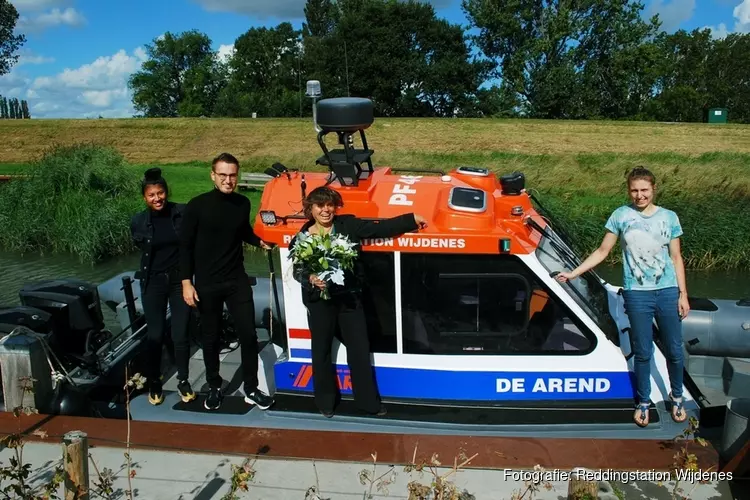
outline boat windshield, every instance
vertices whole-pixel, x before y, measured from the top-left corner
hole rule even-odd
[[[587,312],[610,340],[619,346],[619,338],[617,326],[609,312],[607,292],[603,285],[603,281],[594,271],[589,271],[576,279],[568,281],[562,285],[565,290],[575,302]],[[569,271],[580,265],[581,260],[557,233],[548,226],[542,230],[542,238],[536,252],[537,257],[550,274]]]

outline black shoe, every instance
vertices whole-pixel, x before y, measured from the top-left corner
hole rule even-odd
[[[267,395],[258,389],[249,394],[244,398],[246,403],[252,405],[257,405],[260,409],[265,410],[269,408],[274,402],[273,398]]]
[[[387,414],[387,410],[385,406],[386,405],[381,404],[380,408],[376,414],[378,416],[383,416]]]
[[[321,414],[327,418],[331,418],[334,416],[334,412],[332,411],[328,412],[330,411],[319,410]]]
[[[155,383],[150,386],[148,400],[153,405],[160,405],[164,400],[163,392],[162,388],[161,383]]]
[[[179,382],[177,387],[182,401],[186,403],[191,401],[196,398],[196,394],[193,390],[188,380],[184,380]]]
[[[215,388],[213,387],[209,389],[209,392],[204,403],[204,407],[209,410],[217,410],[220,408],[223,397],[222,393],[220,388]]]

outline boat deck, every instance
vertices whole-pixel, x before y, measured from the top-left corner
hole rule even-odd
[[[224,381],[225,398],[219,411],[209,411],[203,408],[207,387],[201,349],[196,349],[190,361],[190,383],[199,396],[193,401],[184,404],[176,391],[177,381],[173,369],[165,374],[165,401],[157,406],[151,405],[145,393],[137,395],[131,402],[131,416],[134,421],[191,425],[306,431],[335,431],[364,433],[407,435],[509,437],[522,438],[578,438],[582,436],[599,439],[670,440],[682,433],[684,427],[667,418],[654,418],[647,429],[642,429],[631,423],[632,407],[622,409],[624,423],[608,424],[597,422],[597,409],[591,409],[590,423],[564,424],[546,422],[541,411],[530,412],[519,409],[520,418],[516,422],[498,423],[488,416],[485,424],[468,424],[446,423],[458,409],[434,408],[434,414],[443,413],[433,422],[403,418],[408,414],[415,410],[409,404],[385,401],[389,411],[385,417],[369,417],[358,413],[351,401],[344,399],[333,418],[327,418],[317,412],[311,397],[288,399],[278,397],[275,405],[267,411],[245,404],[242,389],[239,349],[222,354],[220,372]],[[421,409],[423,420],[430,420],[432,409]],[[258,330],[261,344],[269,338],[266,330]],[[565,409],[546,410],[546,412],[565,412]]]

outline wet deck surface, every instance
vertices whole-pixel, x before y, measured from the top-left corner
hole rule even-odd
[[[293,458],[361,462],[370,462],[372,453],[376,452],[380,463],[401,464],[411,463],[417,447],[417,462],[437,453],[443,461],[453,461],[451,457],[477,455],[471,463],[472,467],[489,469],[532,468],[537,465],[547,468],[562,468],[585,467],[599,469],[667,471],[671,469],[679,443],[650,440],[590,439],[549,439],[420,435],[266,429],[135,421],[131,423],[131,447],[242,456],[258,455],[277,458]],[[92,446],[125,447],[127,437],[127,421],[78,417],[33,415],[21,417],[21,428],[30,440],[39,440],[30,432],[39,429],[47,433],[46,441],[59,439],[68,431],[79,430],[88,434]],[[692,442],[688,449],[697,456],[700,470],[721,470],[717,449],[710,445],[703,448]],[[0,418],[0,433],[6,434],[18,432],[18,421],[11,413],[1,413]]]

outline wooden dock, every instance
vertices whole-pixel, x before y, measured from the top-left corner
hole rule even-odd
[[[470,456],[478,454],[469,467],[488,469],[531,469],[538,464],[548,469],[582,467],[628,471],[645,470],[670,471],[679,443],[668,441],[629,439],[592,439],[588,438],[546,439],[533,438],[418,435],[324,431],[311,431],[229,427],[161,422],[131,421],[131,448],[177,450],[185,452],[223,454],[243,456],[260,455],[265,457],[363,462],[372,461],[371,454],[376,452],[380,463],[405,464],[411,461],[416,446],[420,456],[438,454],[442,460],[452,463],[454,457],[461,453]],[[127,426],[125,420],[64,416],[32,415],[21,417],[22,432],[28,440],[39,441],[39,431],[44,431],[46,441],[59,440],[70,430],[80,430],[87,434],[91,445],[121,447],[126,446]],[[722,463],[717,450],[710,444],[704,448],[693,443],[689,453],[695,453],[700,470],[733,470],[736,477],[746,471],[741,456],[731,463]],[[12,413],[0,412],[0,434],[18,433],[18,422]]]

